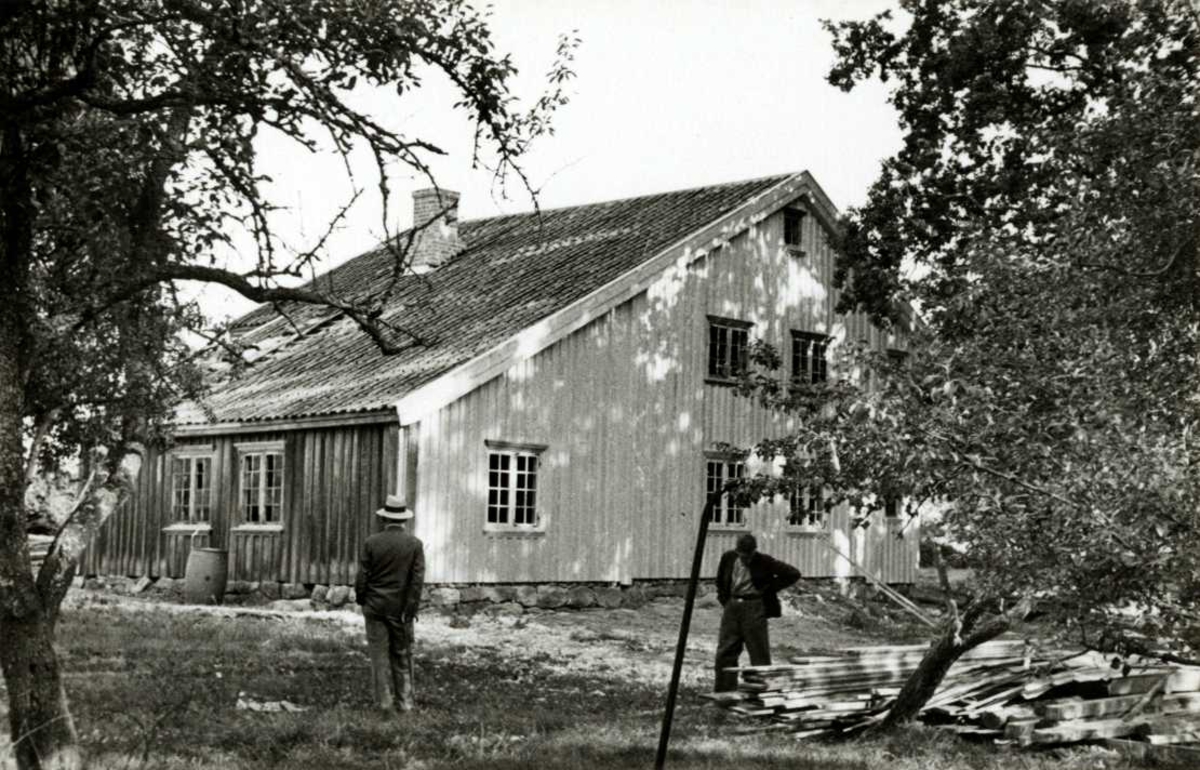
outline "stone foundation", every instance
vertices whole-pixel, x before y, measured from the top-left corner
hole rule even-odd
[[[607,583],[472,584],[433,584],[424,586],[421,599],[422,611],[451,615],[519,615],[532,611],[570,611],[594,608],[637,608],[658,597],[685,597],[687,589],[687,580],[643,580],[626,586]],[[225,598],[226,604],[259,605],[282,609],[336,609],[354,605],[353,586],[268,582],[229,581]],[[76,579],[75,586],[88,590],[106,590],[131,595],[137,585],[146,585],[139,577],[94,577]],[[144,588],[145,593],[181,597],[185,580],[159,577]],[[697,597],[703,597],[714,591],[712,579],[699,581]]]

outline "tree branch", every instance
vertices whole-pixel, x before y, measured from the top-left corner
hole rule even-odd
[[[32,481],[37,474],[37,459],[42,446],[58,416],[60,410],[56,407],[41,415],[37,421],[34,435],[32,439],[27,459],[25,476],[27,482]]]
[[[225,269],[201,265],[183,264],[150,265],[143,275],[116,290],[105,304],[111,306],[128,299],[151,286],[168,281],[187,280],[219,284],[231,289],[251,300],[260,303],[295,302],[328,306],[340,311],[356,323],[376,344],[384,355],[393,355],[413,347],[428,344],[426,340],[412,331],[394,324],[381,322],[376,311],[365,309],[349,301],[343,301],[309,289],[281,287],[266,287],[252,283],[245,276]],[[399,344],[387,338],[384,326],[400,332],[410,339]]]
[[[1132,271],[1110,264],[1078,262],[1077,266],[1081,268],[1103,270],[1134,278],[1153,278],[1160,277],[1170,270],[1187,248],[1194,243],[1194,238],[1186,238],[1179,245],[1168,260],[1161,266],[1149,271]]]

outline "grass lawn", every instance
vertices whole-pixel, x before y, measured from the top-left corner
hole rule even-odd
[[[419,622],[416,662],[418,711],[401,717],[376,713],[368,701],[368,665],[360,618],[352,612],[299,614],[283,618],[233,616],[135,600],[95,596],[73,599],[62,620],[59,638],[77,727],[95,768],[644,768],[652,766],[682,601],[661,598],[641,610],[598,610],[499,620],[471,618],[468,624],[430,617]],[[785,732],[745,732],[764,723],[737,718],[697,697],[707,688],[716,612],[711,605],[698,611],[668,766],[674,768],[782,768],[842,770],[934,770],[954,768],[1026,768],[1030,770],[1089,770],[1138,766],[1098,746],[1020,753],[967,743],[929,728],[841,743],[796,742]],[[785,618],[772,627],[778,650],[880,641],[867,630],[838,630],[809,613]],[[299,714],[237,709],[239,697],[261,701],[287,700],[307,709]]]

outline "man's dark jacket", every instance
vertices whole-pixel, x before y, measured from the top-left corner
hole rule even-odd
[[[364,612],[380,617],[403,618],[416,617],[424,580],[425,567],[423,542],[400,527],[389,527],[383,531],[368,537],[363,546],[355,587],[357,603],[364,607]]]
[[[764,614],[768,618],[781,616],[781,608],[777,593],[797,582],[801,576],[800,571],[790,565],[759,552],[755,552],[751,558],[748,567],[752,583],[762,595]],[[733,566],[739,554],[735,549],[723,553],[718,566],[716,582],[718,600],[723,607],[730,600]]]

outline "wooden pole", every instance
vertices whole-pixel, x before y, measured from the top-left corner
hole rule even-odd
[[[655,770],[664,770],[670,735],[678,689],[698,583],[709,522],[713,510],[724,493],[736,486],[737,482],[733,482],[716,492],[709,495],[702,513],[697,538],[674,661],[672,673],[655,762]]]

